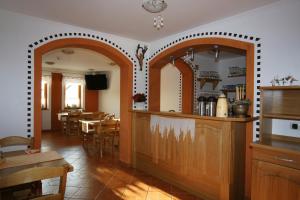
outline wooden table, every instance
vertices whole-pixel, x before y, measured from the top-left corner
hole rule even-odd
[[[68,116],[68,112],[62,112],[57,114],[58,116],[58,120],[61,121],[63,116]]]
[[[73,170],[73,166],[71,165],[66,161],[65,161],[63,157],[56,152],[54,151],[50,151],[48,152],[44,152],[32,154],[27,154],[8,156],[12,154],[8,154],[4,153],[5,160],[4,162],[0,164],[0,182],[3,177],[4,177],[8,175],[22,170],[27,169],[34,167],[60,167],[62,166],[66,168],[68,172],[74,171]]]
[[[95,128],[93,126],[94,124],[99,123],[102,121],[100,120],[89,120],[83,119],[78,121],[82,123],[82,132],[87,133],[95,131]]]
[[[58,120],[61,121],[62,119],[62,117],[67,116],[69,116],[69,112],[60,112],[62,113],[57,113],[58,117]],[[80,112],[80,114],[81,116],[93,114],[93,112]]]

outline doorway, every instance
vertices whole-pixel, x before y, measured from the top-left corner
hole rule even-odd
[[[154,77],[160,76],[160,68],[164,66],[170,62],[170,57],[180,58],[184,56],[189,49],[193,49],[196,51],[203,51],[211,49],[215,45],[237,49],[245,52],[246,60],[246,76],[245,80],[246,84],[246,98],[253,102],[254,102],[254,44],[252,43],[236,40],[224,38],[212,37],[206,38],[200,38],[187,40],[180,43],[176,45],[172,46],[161,52],[152,59],[149,64],[149,111],[160,111],[160,82]],[[246,132],[246,173],[245,178],[246,190],[246,194],[249,194],[250,189],[251,177],[251,160],[252,158],[251,153],[250,144],[253,140],[253,123],[247,123]],[[253,104],[251,104],[249,108],[249,114],[253,116]],[[182,99],[188,98],[186,94],[182,94]],[[188,101],[190,106],[192,105],[192,101]],[[190,81],[189,84],[194,85]],[[188,113],[192,115],[192,112]]]
[[[88,39],[78,38],[69,38],[65,39],[59,39],[45,44],[35,49],[34,54],[34,113],[34,126],[35,148],[39,148],[41,145],[41,132],[42,128],[41,107],[41,89],[42,67],[42,56],[46,53],[55,49],[62,48],[66,48],[70,47],[88,49],[104,55],[114,61],[120,68],[120,118],[121,122],[120,131],[120,161],[121,161],[127,164],[131,164],[131,114],[129,111],[132,106],[132,102],[131,98],[132,94],[132,76],[133,72],[132,66],[132,62],[118,50],[102,42]]]

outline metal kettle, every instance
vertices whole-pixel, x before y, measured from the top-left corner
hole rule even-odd
[[[206,115],[209,116],[215,116],[216,114],[216,98],[214,96],[210,96],[209,98],[208,96],[206,107]]]
[[[197,97],[199,98],[197,99],[199,103],[198,104],[198,114],[201,116],[205,116],[206,114],[206,97],[202,96],[199,96],[201,97]]]

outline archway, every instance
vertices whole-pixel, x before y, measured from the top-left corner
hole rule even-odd
[[[102,42],[88,39],[78,38],[68,38],[66,39],[60,39],[53,41],[47,43],[39,47],[34,50],[34,132],[35,142],[34,144],[35,148],[40,148],[41,144],[41,90],[42,62],[42,55],[50,51],[58,48],[73,47],[89,49],[104,55],[108,57],[113,60],[116,64],[120,66],[120,72],[123,76],[120,77],[120,118],[121,122],[120,133],[120,160],[125,163],[130,164],[131,162],[131,114],[129,111],[132,106],[132,102],[131,98],[132,94],[132,77],[133,72],[132,67],[132,62],[124,55],[116,49]]]
[[[193,92],[194,94],[193,85],[193,71],[189,65],[182,60],[181,59],[177,59],[174,64],[174,65],[180,72],[182,76],[182,112],[187,114],[191,114],[193,111]],[[161,69],[168,63],[162,62],[161,63],[152,67],[150,66],[150,71],[149,98],[149,110],[154,111],[159,111],[160,109],[160,87]],[[156,92],[151,92],[154,91]]]
[[[152,59],[149,63],[149,111],[159,111],[159,104],[160,94],[159,90],[160,84],[158,77],[160,67],[166,65],[169,61],[170,56],[178,57],[182,57],[186,53],[187,49],[192,48],[198,51],[202,51],[210,49],[212,45],[217,45],[230,47],[232,48],[244,50],[246,53],[246,97],[247,98],[254,102],[254,44],[247,42],[224,38],[213,37],[209,38],[200,38],[184,41],[165,50],[160,53]],[[246,194],[250,194],[251,174],[251,153],[250,144],[253,140],[253,122],[248,122],[246,129],[246,173],[245,178],[246,190]],[[249,114],[253,116],[253,104],[251,104],[249,110]],[[184,99],[187,97],[183,96],[181,97]]]

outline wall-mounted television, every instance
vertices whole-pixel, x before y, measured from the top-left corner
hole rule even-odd
[[[85,75],[86,87],[89,90],[103,90],[107,89],[107,79],[106,74],[97,74],[93,75]]]

